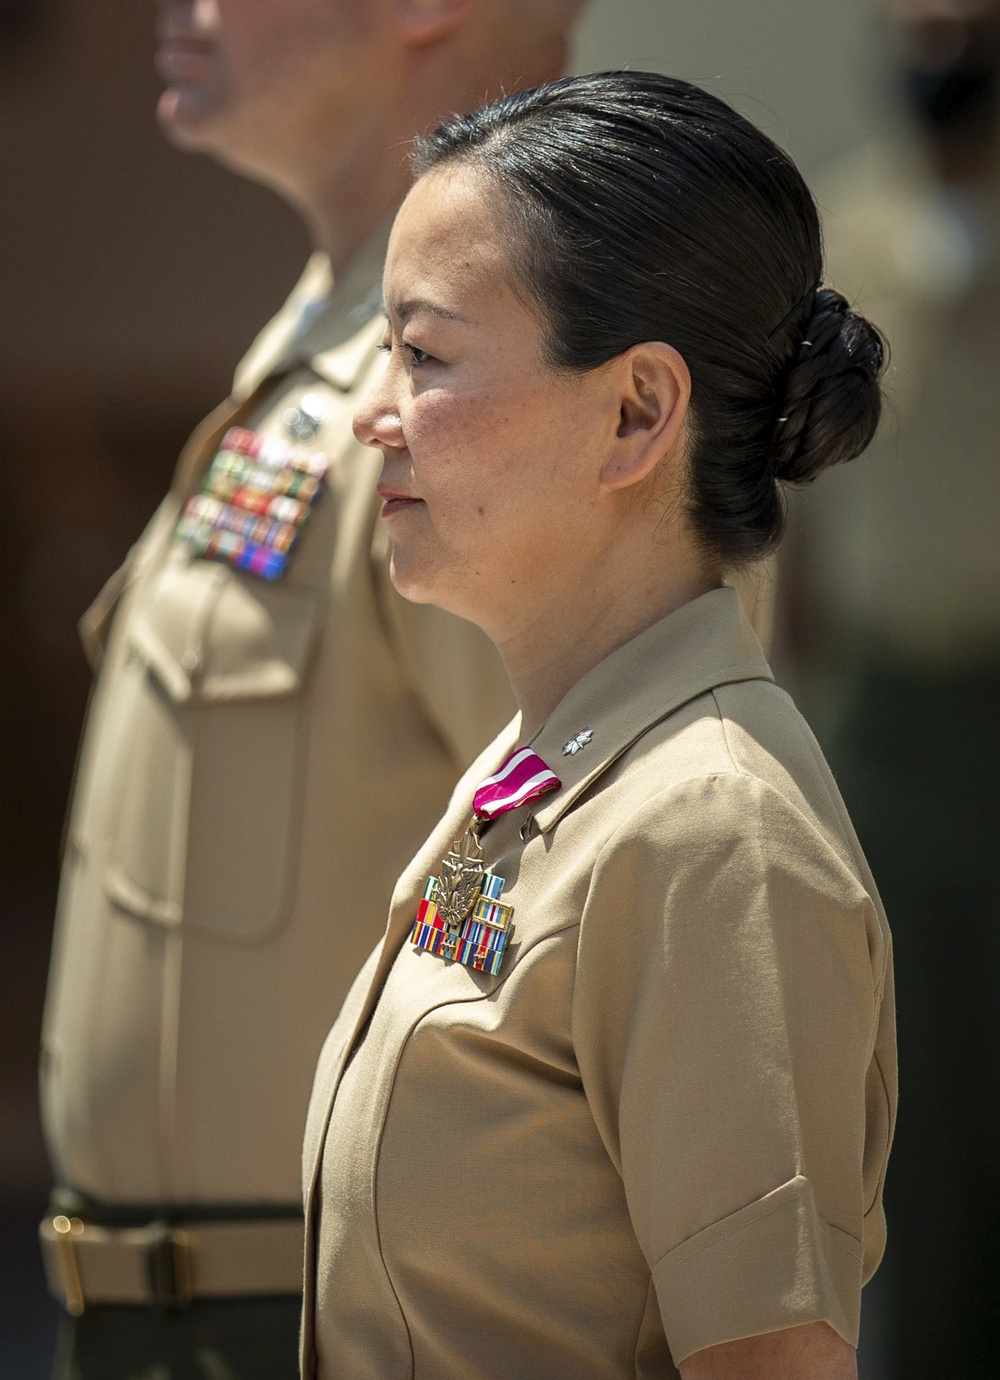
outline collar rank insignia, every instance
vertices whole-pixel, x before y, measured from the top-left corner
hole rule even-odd
[[[235,426],[227,431],[196,495],[188,499],[175,530],[175,540],[183,543],[193,557],[222,560],[234,568],[273,582],[283,574],[302,529],[322,491],[329,460],[325,454]]]
[[[593,729],[585,729],[576,735],[564,744],[562,751],[564,756],[574,756],[590,743],[593,737]]]
[[[530,748],[515,749],[498,771],[475,791],[473,818],[464,836],[456,841],[441,863],[440,875],[428,878],[410,938],[414,947],[494,976],[498,975],[513,923],[514,907],[499,901],[505,880],[485,868],[479,832],[485,823],[562,785],[559,779]]]

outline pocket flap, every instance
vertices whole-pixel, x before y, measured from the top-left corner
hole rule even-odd
[[[170,928],[178,926],[182,918],[181,905],[165,898],[155,896],[130,878],[118,864],[111,864],[105,871],[104,879],[106,893],[113,904],[130,915]]]
[[[236,574],[220,564],[190,558],[176,550],[149,584],[130,619],[129,638],[132,651],[146,664],[172,700],[210,702],[295,694],[302,686],[316,637],[320,603],[318,592],[299,588],[284,588]]]

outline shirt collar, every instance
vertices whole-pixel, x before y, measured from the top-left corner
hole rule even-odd
[[[549,717],[531,745],[561,779],[561,788],[544,797],[532,813],[541,832],[550,831],[577,798],[619,757],[647,731],[689,701],[719,685],[752,679],[774,680],[761,647],[740,606],[736,591],[727,587],[711,591],[681,607],[609,655],[574,686]],[[575,752],[565,750],[568,744],[589,731],[592,736]]]
[[[259,335],[235,372],[234,395],[239,398],[250,395],[269,375],[282,373],[303,364],[338,388],[348,392],[359,382],[362,372],[371,363],[371,352],[381,328],[376,319],[380,314],[382,273],[391,220],[385,221],[335,281],[327,255],[318,251],[311,256],[301,277],[283,307]]]

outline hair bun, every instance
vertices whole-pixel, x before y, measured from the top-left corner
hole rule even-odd
[[[881,416],[881,391],[879,385],[887,354],[884,340],[877,328],[850,308],[845,298],[830,288],[821,288],[815,295],[813,311],[806,324],[802,340],[778,388],[771,458],[774,475],[785,482],[802,484],[815,479],[827,466],[852,459],[861,453],[873,438]]]

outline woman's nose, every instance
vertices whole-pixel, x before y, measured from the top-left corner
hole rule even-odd
[[[353,423],[354,434],[361,443],[376,448],[387,448],[402,449],[404,444],[398,408],[393,400],[390,375],[392,371],[387,367],[378,372],[363,395],[354,414]]]

